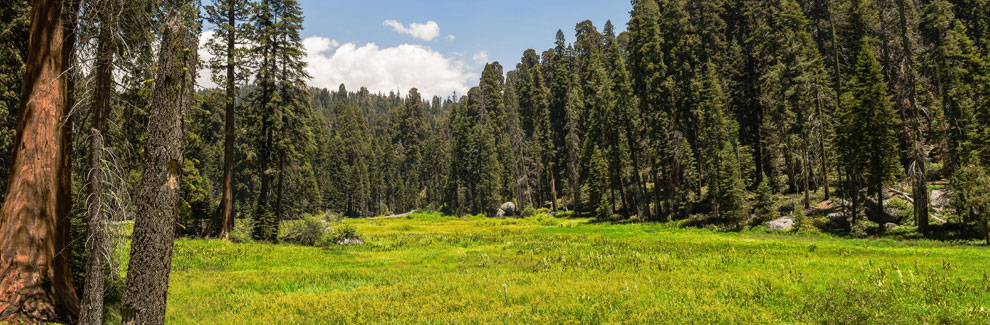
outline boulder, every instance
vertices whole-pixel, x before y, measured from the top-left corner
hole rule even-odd
[[[789,230],[793,228],[794,222],[792,218],[788,216],[789,217],[784,217],[780,218],[767,222],[768,229],[778,231],[784,231]]]
[[[350,237],[346,237],[336,241],[337,246],[338,245],[361,245],[365,243],[362,239],[358,238]]]
[[[516,207],[514,203],[512,202],[506,202],[502,204],[497,213],[497,217],[515,216],[516,214]]]
[[[939,190],[932,190],[930,194],[930,203],[931,208],[937,212],[939,212],[946,208],[950,203],[950,196],[944,188]]]
[[[888,222],[888,223],[885,224],[884,227],[886,230],[890,230],[899,226],[897,224]]]

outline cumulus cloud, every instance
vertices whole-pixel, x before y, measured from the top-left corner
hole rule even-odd
[[[408,27],[395,20],[387,20],[383,22],[384,26],[390,27],[399,33],[409,35],[415,38],[421,39],[425,41],[430,41],[437,37],[440,31],[439,26],[435,21],[429,21],[425,24],[415,23],[411,23]]]
[[[204,88],[213,88],[218,87],[211,78],[211,72],[207,64],[212,57],[206,46],[209,40],[215,34],[215,30],[206,30],[201,33],[199,37],[199,41],[198,56],[202,63],[201,64],[198,71],[198,76],[196,81],[198,86]]]
[[[388,48],[381,48],[372,42],[362,45],[351,43],[341,44],[334,40],[321,37],[308,37],[303,43],[306,49],[309,74],[313,77],[309,84],[314,87],[336,89],[342,82],[351,90],[366,86],[371,92],[380,92],[399,91],[403,93],[414,87],[426,97],[450,95],[455,92],[466,95],[469,83],[478,78],[478,74],[469,71],[469,67],[461,61],[452,59],[427,47],[405,44]]]
[[[472,59],[476,65],[484,65],[488,63],[490,59],[488,53],[485,51],[481,51],[473,56]]]
[[[447,36],[447,39],[451,41],[455,40],[456,36],[452,34],[451,34]]]

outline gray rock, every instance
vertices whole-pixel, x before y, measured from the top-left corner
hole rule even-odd
[[[336,244],[339,245],[361,245],[365,243],[362,239],[358,238],[354,238],[348,237],[349,238],[344,238],[337,241]]]
[[[827,215],[825,217],[831,220],[844,220],[846,219],[844,214],[841,212],[834,212]]]
[[[503,203],[498,211],[497,216],[500,217],[511,216],[515,216],[516,214],[516,207],[514,203],[512,202],[506,202],[504,203]]]
[[[791,217],[783,217],[767,222],[767,227],[771,230],[780,231],[784,231],[789,230],[793,228],[794,222]]]
[[[886,230],[890,230],[894,228],[898,227],[898,225],[894,223],[886,223],[884,226]]]
[[[939,212],[949,206],[950,200],[950,196],[947,190],[942,189],[940,190],[935,190],[931,191],[930,196],[930,200],[932,209]]]

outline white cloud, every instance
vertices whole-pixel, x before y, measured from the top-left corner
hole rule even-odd
[[[385,20],[382,25],[389,27],[402,34],[406,34],[425,41],[430,41],[437,37],[440,31],[439,26],[435,21],[429,21],[424,24],[416,23],[412,23],[407,27],[395,20]]]
[[[488,63],[490,59],[488,53],[485,51],[481,51],[473,56],[472,59],[476,65],[484,65]]]
[[[335,89],[342,83],[352,91],[365,86],[372,92],[380,92],[399,91],[404,93],[415,86],[424,97],[441,96],[448,96],[455,92],[466,95],[470,83],[478,79],[478,74],[470,72],[468,66],[461,61],[452,59],[425,46],[404,44],[389,48],[381,48],[372,42],[360,46],[354,43],[340,44],[334,40],[321,37],[309,37],[303,42],[307,52],[308,71],[313,78],[308,84],[315,87]]]
[[[218,86],[213,81],[211,77],[211,71],[208,66],[208,63],[212,57],[206,46],[208,41],[215,34],[215,30],[206,30],[201,33],[199,37],[199,42],[198,55],[201,62],[198,72],[198,76],[196,81],[198,86],[204,88],[214,88]]]
[[[455,40],[456,36],[452,34],[451,34],[447,36],[447,38],[450,42],[451,41]]]

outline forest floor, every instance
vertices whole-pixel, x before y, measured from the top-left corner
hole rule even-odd
[[[724,233],[654,224],[595,224],[586,219],[556,219],[544,216],[522,219],[458,218],[418,213],[402,218],[370,220],[346,220],[365,238],[365,245],[314,247],[181,239],[176,242],[168,301],[168,322],[185,324],[350,323],[774,323],[990,323],[990,281],[985,267],[990,255],[985,247],[955,246],[932,241],[859,240],[756,232]]]

